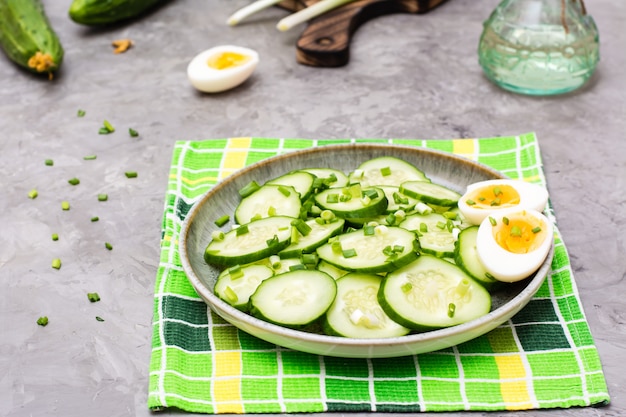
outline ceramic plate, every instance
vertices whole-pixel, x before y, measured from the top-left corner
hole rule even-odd
[[[525,306],[540,287],[549,270],[553,253],[553,248],[545,261],[534,275],[520,282],[508,285],[492,294],[492,310],[487,315],[457,326],[394,338],[382,339],[357,339],[329,336],[285,328],[259,320],[232,307],[215,296],[213,292],[213,287],[220,270],[203,262],[203,253],[216,227],[214,221],[226,213],[232,216],[240,198],[237,191],[253,180],[260,184],[270,179],[297,169],[316,167],[329,167],[339,169],[347,173],[365,161],[380,156],[395,156],[413,164],[424,172],[432,181],[463,193],[468,184],[488,179],[505,178],[503,174],[481,164],[450,154],[422,148],[380,144],[349,144],[345,145],[331,145],[291,152],[264,160],[239,171],[218,184],[201,198],[190,211],[183,225],[180,238],[180,251],[183,268],[196,291],[214,312],[233,325],[246,332],[271,343],[300,351],[328,356],[369,358],[402,356],[439,350],[470,340],[488,332],[508,320]]]

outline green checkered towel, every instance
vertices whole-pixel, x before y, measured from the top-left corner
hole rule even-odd
[[[353,142],[386,143],[426,147],[455,153],[486,164],[509,176],[545,185],[538,142],[533,133],[513,137],[443,140],[327,140],[244,138],[198,141],[180,141],[175,144],[163,219],[161,256],[155,286],[153,336],[150,370],[148,407],[155,410],[172,407],[191,412],[220,414],[226,413],[365,412],[415,412],[471,410],[508,410],[600,405],[609,403],[609,396],[599,357],[579,299],[566,249],[557,228],[555,254],[551,273],[530,304],[511,320],[485,335],[457,346],[432,353],[388,359],[347,359],[312,355],[275,346],[236,329],[211,312],[186,279],[178,254],[178,238],[183,220],[193,203],[216,183],[241,168],[274,155],[315,146]]]

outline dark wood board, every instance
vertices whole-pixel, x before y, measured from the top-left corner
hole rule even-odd
[[[330,11],[308,22],[296,45],[296,59],[298,63],[311,66],[322,67],[338,67],[346,65],[349,61],[350,47],[352,36],[361,25],[369,20],[379,16],[394,13],[407,13],[420,14],[425,13],[445,2],[447,0],[357,0]],[[297,11],[320,0],[284,0],[277,5],[291,11]]]

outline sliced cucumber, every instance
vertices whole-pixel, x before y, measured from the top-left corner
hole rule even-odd
[[[235,267],[222,271],[218,277],[214,288],[214,292],[218,297],[239,310],[246,312],[248,311],[248,305],[250,296],[254,293],[262,281],[274,275],[274,271],[267,266],[252,264],[240,267]]]
[[[425,203],[439,206],[450,207],[456,206],[461,195],[458,193],[444,186],[438,184],[420,181],[407,181],[400,184],[400,192],[408,196],[419,200]]]
[[[385,156],[369,160],[363,163],[349,175],[350,183],[359,183],[364,187],[380,186],[382,185],[397,186],[402,183],[408,181],[419,181],[430,182],[426,175],[420,170],[411,164],[403,160],[389,156]]]
[[[337,280],[337,295],[333,303],[326,313],[324,320],[324,328],[327,334],[355,338],[379,338],[398,337],[408,334],[411,330],[390,319],[378,302],[377,295],[382,277],[374,274],[350,273]]]
[[[377,188],[362,188],[358,183],[351,186],[327,189],[316,194],[314,198],[317,206],[323,209],[331,210],[337,216],[343,218],[361,218],[375,216],[385,212],[388,202],[383,191]]]
[[[349,271],[344,270],[337,267],[327,262],[322,260],[323,261],[318,262],[317,268],[318,270],[326,273],[335,279],[337,279],[349,273]]]
[[[475,281],[461,269],[454,264],[430,255],[422,255],[415,261],[399,269],[388,274],[383,280],[378,294],[379,302],[387,314],[395,321],[409,328],[420,331],[457,325],[475,319],[488,313],[491,307],[491,297],[484,287]]]
[[[290,244],[291,234],[291,222],[295,219],[285,216],[275,216],[253,221],[224,234],[222,239],[213,239],[208,245],[204,254],[205,261],[210,264],[230,266],[248,264],[276,254]],[[248,232],[242,233],[243,228]]]
[[[454,227],[451,220],[438,213],[430,213],[425,215],[415,214],[406,217],[405,219],[399,226],[408,230],[415,231],[418,235],[418,240],[421,252],[439,257],[453,257],[454,255],[456,238],[452,231]]]
[[[454,256],[455,263],[477,281],[490,290],[500,282],[491,276],[479,260],[476,247],[476,238],[479,226],[473,226],[462,230],[459,234],[456,246]]]
[[[279,253],[281,258],[289,258],[298,257],[304,253],[310,253],[314,252],[316,248],[327,242],[329,238],[343,231],[345,220],[336,217],[333,222],[320,224],[316,219],[311,219],[305,222],[304,222],[310,229],[307,235],[303,236],[299,231],[297,235],[297,240],[295,243],[292,235],[292,240],[290,245]]]
[[[319,180],[324,182],[325,186],[323,187],[318,187],[318,189],[329,188],[343,187],[349,185],[349,179],[347,175],[343,172],[339,170],[331,168],[307,168],[301,170],[312,174],[316,176]]]
[[[254,219],[265,218],[272,216],[286,216],[298,218],[302,206],[299,193],[291,186],[269,184],[264,185],[254,192],[241,200],[235,211],[235,219],[238,224],[244,224],[248,223]]]
[[[257,318],[290,328],[299,328],[311,324],[324,315],[326,311],[335,299],[337,288],[335,280],[326,273],[315,270],[299,270],[277,275],[263,281],[250,298],[250,313]]]
[[[412,261],[418,256],[413,247],[416,243],[416,236],[413,232],[397,227],[378,226],[371,235],[369,228],[359,229],[355,231],[342,234],[317,249],[317,253],[321,259],[341,269],[356,272],[370,272],[374,273],[391,271]]]
[[[291,186],[298,192],[302,201],[306,200],[312,192],[314,183],[316,176],[308,172],[302,171],[294,171],[266,182],[266,184]]]

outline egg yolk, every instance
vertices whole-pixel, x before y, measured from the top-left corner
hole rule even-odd
[[[223,52],[210,57],[207,62],[208,66],[214,69],[221,70],[239,66],[242,65],[250,59],[248,56],[241,54],[233,52]]]
[[[520,200],[520,196],[518,192],[514,187],[504,184],[478,188],[469,193],[466,204],[474,208],[483,209],[491,209],[495,207],[502,208],[509,207],[513,207],[519,204]]]
[[[499,246],[510,252],[518,254],[523,254],[531,252],[540,247],[545,238],[545,226],[542,221],[533,217],[521,217],[509,219],[505,217],[500,224],[494,227],[494,237]]]

